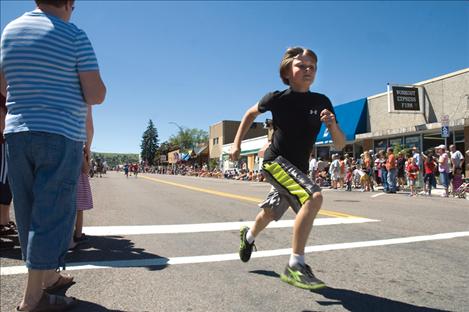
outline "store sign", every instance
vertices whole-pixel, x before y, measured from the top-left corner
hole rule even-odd
[[[396,86],[392,86],[392,90],[394,103],[394,110],[399,111],[403,110],[406,111],[420,111],[419,95],[418,88],[406,87]]]
[[[442,126],[441,129],[441,137],[446,138],[450,137],[450,135],[449,126]]]

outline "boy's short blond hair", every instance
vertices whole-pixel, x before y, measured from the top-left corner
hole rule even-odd
[[[317,55],[311,50],[306,48],[300,47],[293,47],[287,49],[281,61],[280,68],[279,67],[280,76],[284,84],[289,85],[289,82],[287,77],[286,79],[287,72],[290,68],[294,58],[300,55],[304,54],[312,58],[317,65]]]
[[[67,3],[71,2],[73,5],[74,1],[75,0],[35,0],[36,5],[38,5],[38,6],[42,4],[51,5],[55,7],[60,8],[64,7]]]

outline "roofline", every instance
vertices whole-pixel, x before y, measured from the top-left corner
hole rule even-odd
[[[409,85],[420,86],[435,82],[441,80],[445,79],[459,75],[469,72],[469,68],[465,68],[451,73],[446,74],[436,77],[413,84],[409,84]],[[372,99],[386,95],[387,95],[388,91],[385,91],[385,92],[374,95],[367,97],[367,99]]]

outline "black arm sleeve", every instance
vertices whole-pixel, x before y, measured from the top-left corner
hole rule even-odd
[[[264,113],[267,111],[271,111],[274,100],[275,92],[268,92],[258,103],[258,110],[260,113]]]

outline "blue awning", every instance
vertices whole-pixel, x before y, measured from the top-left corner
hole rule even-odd
[[[355,141],[355,134],[366,133],[367,131],[367,126],[366,122],[367,114],[367,97],[362,99],[334,106],[335,113],[340,126],[345,135],[347,141]],[[321,128],[316,140],[316,144],[327,144],[332,143],[332,139],[330,134],[324,123]]]

